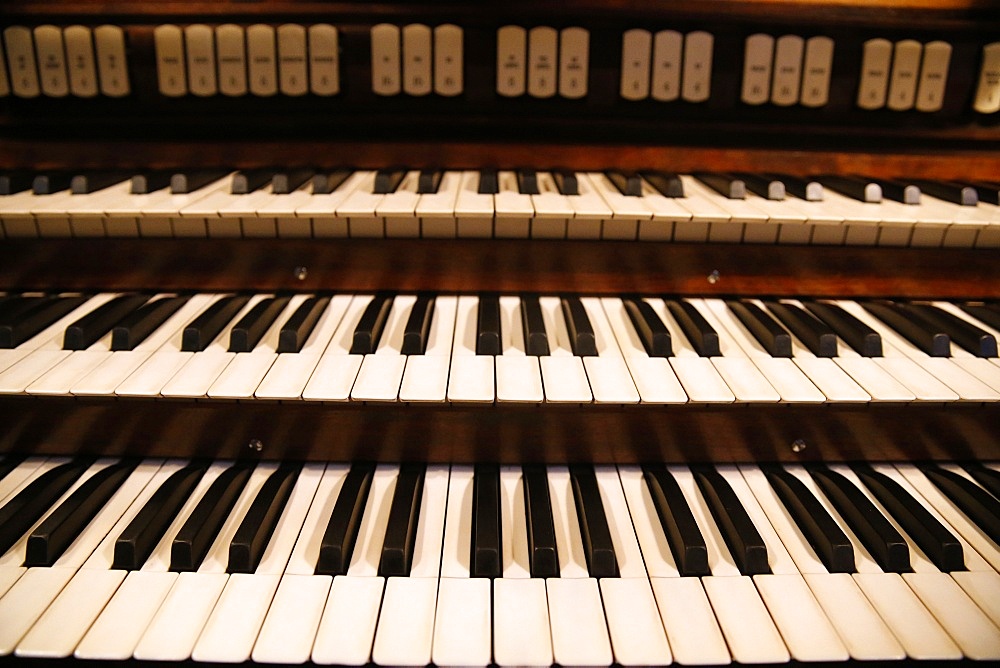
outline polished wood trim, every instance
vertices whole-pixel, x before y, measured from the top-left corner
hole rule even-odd
[[[482,167],[546,169],[560,167],[582,170],[626,169],[656,169],[686,173],[697,171],[773,171],[796,174],[857,173],[873,176],[944,179],[995,179],[1000,170],[1000,152],[985,140],[979,149],[851,152],[770,147],[699,147],[633,144],[625,145],[472,141],[462,142],[369,141],[248,141],[244,142],[192,141],[32,141],[9,138],[0,147],[0,167],[11,169],[189,169],[193,167],[226,166],[241,168],[309,166],[335,168],[349,165],[364,169],[403,165],[415,168],[478,168]]]
[[[707,462],[979,459],[996,460],[1000,453],[995,427],[1000,416],[1000,406],[802,405],[707,406],[703,405],[607,407],[603,406],[415,405],[375,404],[243,403],[0,397],[0,452],[184,457],[459,462],[491,461],[510,462]]]
[[[509,240],[292,239],[90,239],[14,240],[0,241],[0,286],[8,290],[54,289],[71,290],[280,290],[309,291],[430,290],[452,292],[493,291],[569,292],[596,294],[781,295],[790,296],[1000,298],[1000,267],[996,250],[687,244],[652,242]]]

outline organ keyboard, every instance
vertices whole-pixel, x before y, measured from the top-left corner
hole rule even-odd
[[[649,3],[585,0],[573,9],[513,0],[495,8],[463,3],[67,2],[0,5],[0,658],[29,665],[47,660],[376,665],[638,665],[1000,659],[1000,389],[999,154],[1000,24],[985,4],[963,0],[845,3],[770,0]]]

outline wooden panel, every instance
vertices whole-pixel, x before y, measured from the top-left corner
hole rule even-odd
[[[597,294],[621,293],[715,295],[729,294],[870,297],[1000,298],[1000,268],[995,250],[972,250],[779,246],[596,241],[347,239],[341,240],[136,240],[70,239],[66,240],[8,240],[0,243],[0,286],[8,290],[51,289],[76,290],[114,289],[137,290],[289,290],[301,291],[432,290],[449,292],[494,291],[571,292]]]
[[[0,399],[0,452],[235,458],[465,462],[481,461],[606,462],[689,462],[998,459],[1000,448],[995,433],[1000,407],[936,406],[735,406],[535,407],[526,408],[411,405],[268,403],[109,401],[9,397]]]

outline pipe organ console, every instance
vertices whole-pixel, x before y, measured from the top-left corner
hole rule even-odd
[[[0,7],[0,657],[30,666],[47,660],[374,665],[636,665],[1000,659],[1000,21],[989,0],[727,0],[462,3],[457,2],[25,0]]]

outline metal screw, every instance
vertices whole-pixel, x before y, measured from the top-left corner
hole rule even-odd
[[[257,452],[261,452],[263,448],[263,444],[261,440],[257,439],[251,439],[248,445],[249,449],[253,450]]]
[[[707,280],[710,284],[715,285],[721,278],[721,273],[717,270],[712,270],[710,274],[707,276]]]
[[[791,443],[791,448],[794,453],[801,453],[808,447],[805,441],[801,439],[796,439]]]
[[[300,281],[305,280],[308,274],[308,269],[304,266],[298,266],[294,269],[293,273],[296,279]]]

